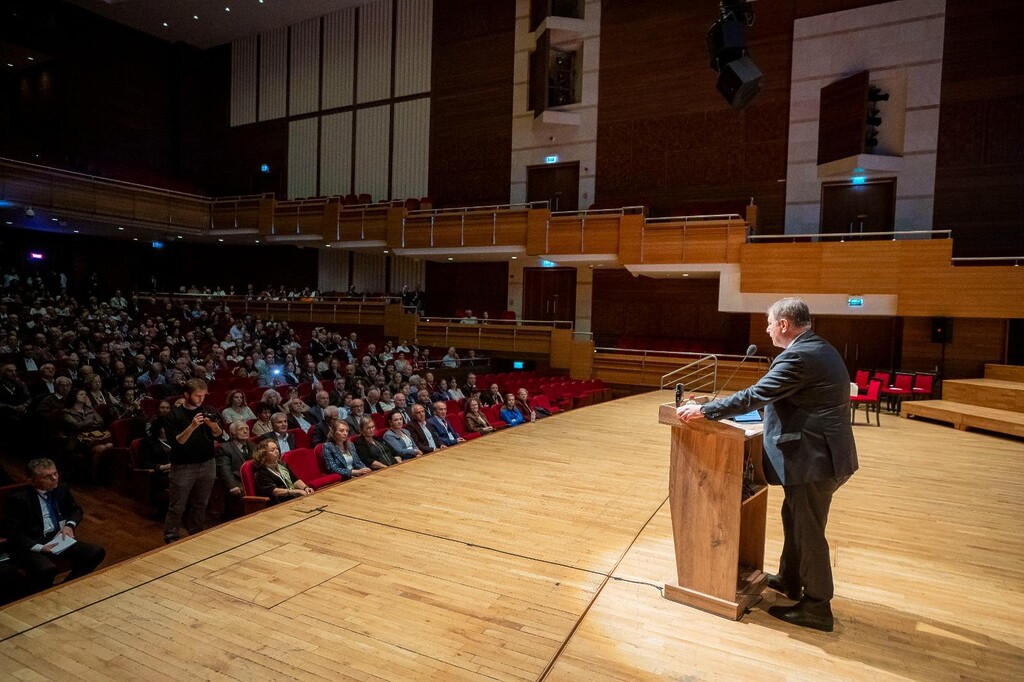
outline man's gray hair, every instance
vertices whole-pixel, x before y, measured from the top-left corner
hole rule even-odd
[[[55,463],[52,459],[46,458],[36,458],[28,462],[26,466],[29,475],[34,477],[38,472],[56,467]]]
[[[332,418],[337,419],[339,416],[339,411],[337,406],[329,406],[324,409],[324,414],[326,418]]]
[[[248,428],[247,422],[242,420],[238,420],[231,423],[228,428],[229,433],[233,436],[237,434],[241,429],[242,426]]]
[[[794,326],[798,328],[805,328],[811,326],[811,319],[809,309],[806,303],[800,299],[793,297],[789,297],[780,300],[772,304],[767,311],[768,316],[777,321],[782,319],[786,319]]]

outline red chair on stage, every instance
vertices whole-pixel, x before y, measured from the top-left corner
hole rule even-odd
[[[912,399],[925,398],[930,398],[933,394],[933,388],[935,375],[930,373],[916,373],[912,389]]]
[[[869,387],[870,371],[861,369],[863,370],[857,370],[854,383],[857,385],[860,393],[866,393]]]
[[[865,408],[866,423],[870,424],[870,412],[874,411],[876,415],[876,425],[880,427],[881,394],[882,386],[882,382],[876,379],[871,379],[866,394],[854,396],[850,397],[851,405],[851,424],[855,419],[855,414],[859,405],[863,404]]]
[[[901,406],[902,399],[912,395],[912,391],[914,376],[913,374],[902,372],[896,372],[893,386],[883,387],[881,391],[882,395],[886,397],[888,411],[899,414]]]

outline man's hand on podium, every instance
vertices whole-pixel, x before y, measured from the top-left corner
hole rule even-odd
[[[704,414],[701,410],[702,405],[692,404],[688,404],[677,408],[676,413],[680,421],[687,422],[704,418]]]

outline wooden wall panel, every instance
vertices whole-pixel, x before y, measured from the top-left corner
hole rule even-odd
[[[1024,21],[1024,5],[1014,0],[947,0],[935,194],[934,227],[954,230],[956,255],[1024,255],[1024,213],[1021,209],[1021,189],[1024,184],[1024,52],[1020,48],[1020,28]]]
[[[600,347],[613,346],[622,335],[695,340],[724,344],[727,352],[742,353],[747,344],[748,330],[747,315],[722,313],[718,309],[718,279],[658,279],[634,276],[624,269],[601,269],[594,272],[592,302],[592,328],[596,345]]]
[[[1006,320],[972,318],[955,318],[953,325],[953,341],[945,345],[945,360],[943,361],[942,344],[931,342],[931,317],[908,317],[904,320],[901,370],[910,371],[940,371],[944,379],[977,378],[984,376],[984,364],[1004,362],[1007,324]]]
[[[507,203],[509,199],[511,176],[512,98],[515,13],[515,3],[507,0],[452,0],[434,3],[431,92],[429,192],[436,206],[457,206]]]

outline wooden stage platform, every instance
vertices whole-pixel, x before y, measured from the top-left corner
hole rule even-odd
[[[902,410],[904,417],[921,417],[949,423],[958,430],[977,429],[1024,438],[1024,382],[987,377],[983,378],[943,381],[943,400],[903,401]],[[986,365],[986,373],[1002,371],[1007,374],[1021,368]]]
[[[671,394],[655,392],[585,408],[502,432],[219,527],[0,610],[0,680],[516,679],[549,680],[723,679],[1006,680],[1024,670],[1024,502],[1024,443],[882,415],[882,427],[855,426],[862,468],[834,499],[830,529],[837,593],[837,631],[829,634],[790,627],[761,611],[773,595],[737,623],[662,599],[660,588],[674,573],[667,496],[669,428],[657,424],[657,406]],[[781,543],[780,490],[769,494],[768,569],[774,569]]]

